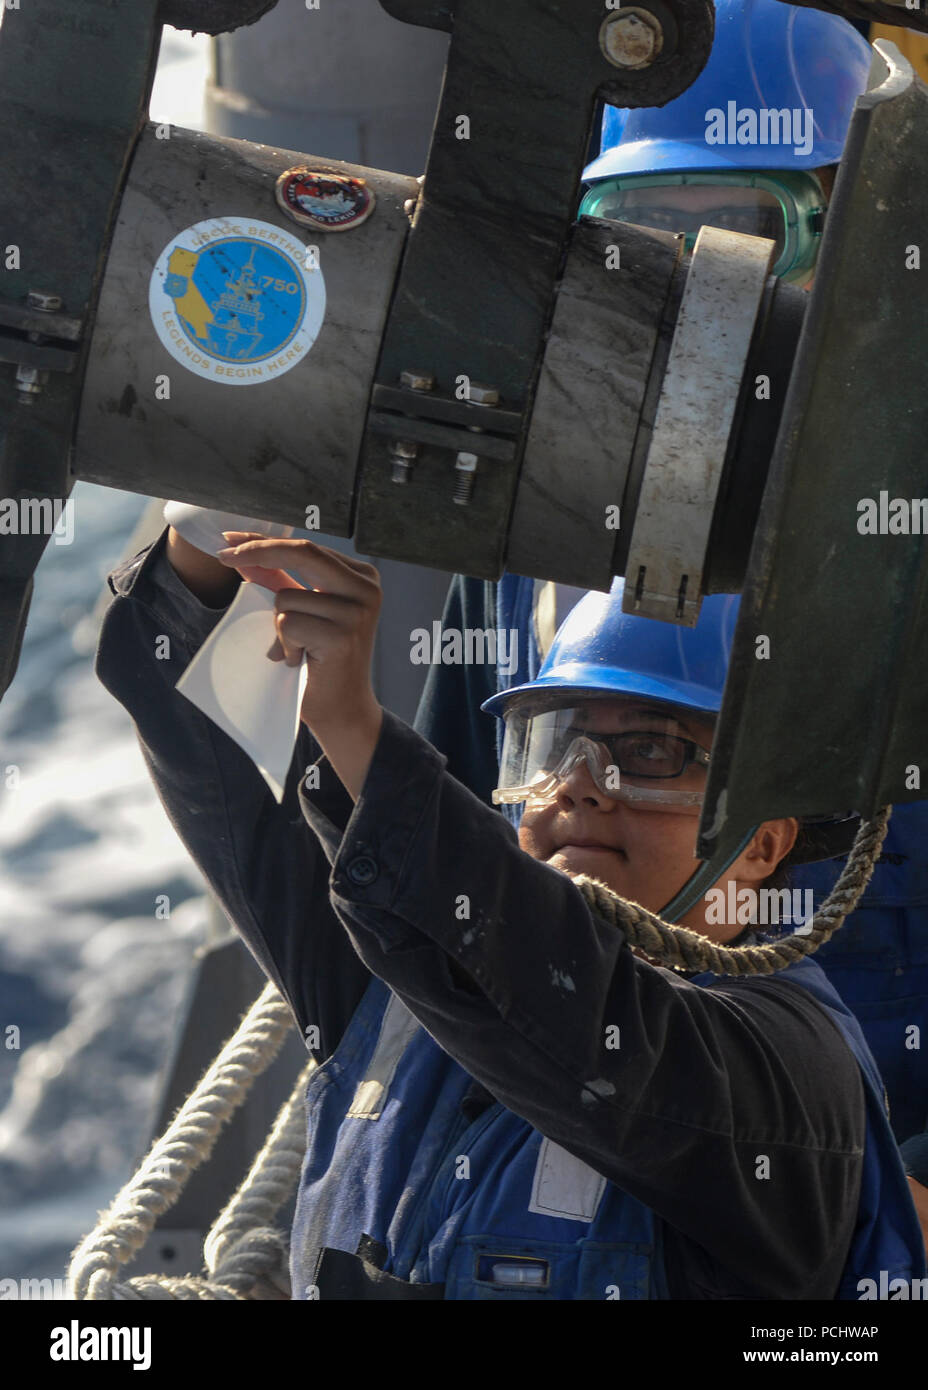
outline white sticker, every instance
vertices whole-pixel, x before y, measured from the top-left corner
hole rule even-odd
[[[162,343],[174,358],[196,375],[227,385],[251,385],[273,380],[298,364],[313,346],[324,320],[326,299],[323,275],[316,260],[296,236],[272,224],[247,219],[219,218],[200,222],[173,237],[155,264],[150,283],[149,306],[153,325]]]

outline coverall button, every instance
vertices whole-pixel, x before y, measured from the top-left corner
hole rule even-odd
[[[360,855],[349,861],[346,869],[347,875],[352,882],[360,886],[366,886],[377,878],[379,871],[376,861],[368,855]]]

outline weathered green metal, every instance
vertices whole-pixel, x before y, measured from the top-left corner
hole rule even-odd
[[[5,12],[0,37],[0,129],[4,130],[0,233],[0,360],[25,363],[33,346],[26,334],[40,331],[47,344],[66,354],[66,345],[83,336],[82,365],[97,286],[129,156],[145,116],[160,35],[155,0],[90,0],[76,8],[71,0],[30,0],[30,4]],[[28,396],[16,386],[16,366],[0,367],[0,497],[66,499],[70,493],[69,450],[80,395],[82,371],[62,371],[46,356],[49,373],[41,391]],[[0,535],[0,695],[7,689],[16,669],[35,567],[48,541],[48,533],[23,536]],[[26,296],[37,291],[60,297],[61,313],[31,313]]]
[[[828,216],[816,279],[804,324],[753,546],[711,768],[698,849],[701,858],[735,843],[747,828],[769,818],[856,810],[866,817],[882,804],[922,799],[928,784],[928,542],[924,534],[861,534],[862,499],[917,499],[928,496],[928,399],[924,387],[928,281],[919,264],[928,220],[928,89],[891,45],[877,42],[884,81],[858,100]]]

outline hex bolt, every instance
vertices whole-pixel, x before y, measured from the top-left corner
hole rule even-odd
[[[19,403],[23,405],[29,405],[33,403],[34,396],[42,392],[47,376],[47,372],[32,366],[21,364],[17,368],[15,379],[15,387],[20,394]]]
[[[435,386],[435,376],[428,372],[408,369],[401,372],[400,381],[404,387],[421,392],[427,392],[433,390]]]
[[[460,505],[466,505],[470,502],[474,488],[478,459],[476,454],[464,452],[459,452],[455,462],[456,477],[453,502]]]
[[[616,11],[604,20],[599,32],[599,43],[602,53],[611,64],[624,69],[640,69],[651,65],[660,54],[663,46],[663,29],[657,17],[648,10],[634,6],[628,6]]]
[[[496,406],[499,402],[499,393],[497,388],[478,382],[471,382],[467,399],[470,403],[485,406]]]
[[[31,308],[50,313],[60,311],[63,302],[60,295],[38,291],[28,291],[27,296],[27,305]]]
[[[408,483],[415,459],[418,453],[418,446],[414,441],[395,440],[390,442],[389,451],[391,462],[391,481],[400,484]]]

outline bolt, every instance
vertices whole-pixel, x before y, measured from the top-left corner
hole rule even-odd
[[[60,310],[63,302],[60,295],[36,291],[28,291],[27,296],[27,303],[28,307],[50,313]]]
[[[413,390],[424,392],[432,391],[435,385],[435,376],[429,372],[407,369],[402,372],[400,376],[401,385]]]
[[[470,403],[485,406],[496,406],[499,402],[499,393],[496,388],[477,382],[471,382],[467,398]]]
[[[599,33],[600,48],[607,60],[615,66],[625,69],[637,69],[649,66],[660,54],[663,44],[663,31],[659,20],[648,10],[631,6],[620,9],[604,20]]]
[[[418,451],[418,446],[414,441],[395,440],[390,442],[389,451],[391,462],[391,481],[395,483],[404,484],[408,483]]]
[[[19,401],[21,405],[32,405],[34,396],[42,392],[47,373],[37,368],[20,364],[17,369],[15,380],[16,389],[20,392]]]
[[[456,477],[453,499],[454,503],[461,505],[468,505],[473,493],[478,460],[476,454],[462,452],[457,455],[455,463]]]

